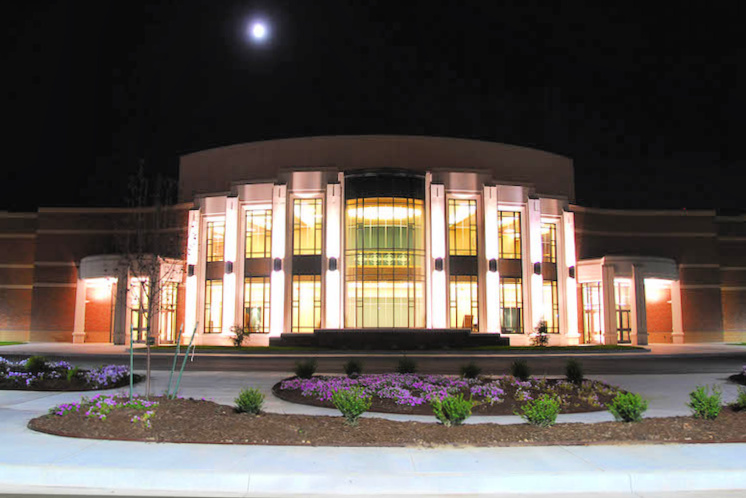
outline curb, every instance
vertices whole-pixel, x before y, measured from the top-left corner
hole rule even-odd
[[[454,496],[468,494],[513,493],[517,494],[590,493],[643,493],[746,489],[746,470],[655,471],[651,472],[617,471],[553,472],[508,474],[476,472],[461,472],[339,473],[267,473],[207,471],[121,469],[48,465],[44,466],[3,465],[0,469],[0,493],[38,493],[89,494],[100,493],[104,494],[166,496],[210,496],[249,497],[279,494],[290,496],[304,496],[310,493],[336,496],[389,494]]]

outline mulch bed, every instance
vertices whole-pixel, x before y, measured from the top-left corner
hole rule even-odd
[[[357,427],[348,426],[342,417],[266,414],[255,416],[238,413],[231,407],[204,400],[151,398],[160,402],[152,418],[152,429],[131,422],[132,416],[141,413],[131,409],[113,410],[105,421],[87,418],[80,412],[62,416],[46,415],[30,420],[29,429],[62,436],[98,439],[187,443],[360,447],[364,446],[405,447],[471,446],[478,447],[507,446],[715,442],[746,442],[746,410],[738,412],[726,407],[715,421],[710,421],[684,417],[649,418],[637,423],[610,422],[587,424],[558,424],[549,428],[540,428],[524,424],[507,425],[481,424],[447,427],[436,423],[398,422],[375,418],[361,418]]]
[[[91,385],[83,379],[75,377],[69,381],[65,379],[43,379],[35,382],[30,386],[7,379],[0,379],[0,390],[46,391],[62,391],[66,392],[75,391],[83,391],[100,390],[120,388],[129,386],[129,377],[125,378],[113,385],[103,388]],[[136,374],[134,376],[134,383],[137,384],[143,380],[143,376]]]
[[[427,404],[412,406],[396,404],[392,399],[382,399],[374,396],[371,400],[371,407],[369,411],[374,412],[414,415],[433,415],[432,407]],[[475,406],[472,410],[472,415],[513,415],[525,402],[515,400],[515,389],[506,389],[505,398],[502,402],[493,404],[485,403]],[[613,401],[613,395],[598,394],[598,399],[604,406],[598,406],[594,406],[584,399],[578,396],[577,392],[573,392],[568,398],[567,402],[562,404],[560,413],[579,413],[601,411],[605,410],[605,406]],[[336,409],[331,401],[320,400],[312,396],[303,396],[300,389],[280,389],[281,381],[273,386],[272,393],[279,398],[289,402],[312,406]],[[553,385],[564,379],[547,379],[548,385]],[[607,386],[601,382],[588,380],[584,382],[600,386]],[[464,392],[465,397],[469,399],[469,392]],[[486,383],[492,379],[484,378]]]

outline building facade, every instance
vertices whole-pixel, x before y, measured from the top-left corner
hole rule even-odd
[[[625,211],[585,208],[574,204],[574,173],[571,159],[536,150],[480,141],[429,137],[385,136],[346,136],[275,140],[207,150],[181,157],[178,205],[170,208],[169,221],[157,229],[182,234],[182,260],[163,260],[163,281],[155,298],[142,294],[143,275],[124,268],[112,240],[131,230],[126,209],[41,209],[36,213],[0,213],[0,243],[7,245],[0,268],[3,303],[0,339],[111,342],[143,341],[148,319],[160,344],[174,342],[183,328],[183,340],[195,332],[195,343],[229,345],[237,326],[249,332],[249,344],[266,345],[273,338],[325,330],[425,330],[468,329],[474,334],[502,334],[514,345],[525,345],[540,324],[545,324],[553,345],[746,340],[746,216],[722,217],[711,211]],[[158,299],[158,309],[147,314],[147,300]]]

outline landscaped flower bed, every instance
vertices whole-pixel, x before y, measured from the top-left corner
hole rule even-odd
[[[263,413],[257,416],[238,413],[235,408],[204,400],[186,399],[170,399],[159,397],[150,400],[159,404],[143,410],[122,406],[107,413],[105,419],[88,414],[92,404],[84,404],[61,415],[55,411],[29,421],[29,429],[69,437],[160,442],[318,446],[512,446],[560,444],[564,445],[600,443],[746,442],[746,410],[724,409],[714,421],[690,417],[646,418],[636,423],[614,422],[592,423],[562,423],[546,428],[523,424],[476,424],[448,427],[433,422],[399,422],[375,418],[361,418],[357,426],[351,426],[340,416],[287,415]],[[148,411],[154,412],[149,418],[150,426],[134,419]]]
[[[0,357],[0,389],[5,390],[73,391],[107,389],[126,386],[129,382],[129,367],[121,365],[107,365],[88,370],[78,368],[66,361],[59,361],[53,362],[37,356],[25,360],[13,361]],[[139,382],[140,376],[135,374],[135,381]]]
[[[393,374],[360,375],[356,378],[325,376],[316,376],[309,379],[303,379],[296,377],[284,380],[272,387],[274,394],[284,400],[304,404],[333,408],[331,397],[335,390],[359,386],[372,397],[371,411],[411,414],[433,414],[430,399],[436,398],[442,400],[445,396],[461,394],[478,402],[472,411],[476,415],[512,415],[527,402],[547,394],[558,396],[561,413],[573,413],[604,410],[620,390],[616,388],[597,381],[586,380],[577,385],[562,379],[531,378],[526,381],[521,381],[512,376],[472,379],[439,375]]]

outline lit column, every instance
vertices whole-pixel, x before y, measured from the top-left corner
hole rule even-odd
[[[498,211],[497,198],[497,186],[485,186],[483,195],[484,213],[484,242],[485,252],[484,256],[487,262],[487,271],[485,279],[485,296],[486,332],[500,332],[499,305],[499,273],[497,265],[499,258],[499,252],[497,218]]]
[[[607,264],[604,262],[601,269],[602,281],[602,307],[603,319],[602,323],[603,329],[602,343],[607,345],[612,344],[617,344],[616,315],[616,302],[614,281],[615,275],[615,267],[611,264]]]
[[[531,265],[530,294],[531,300],[531,325],[527,324],[527,330],[531,333],[543,317],[543,279],[541,271],[542,255],[541,218],[540,199],[528,198],[528,205],[529,237],[529,254]]]
[[[342,280],[340,276],[341,240],[342,235],[341,228],[341,184],[328,184],[327,188],[326,211],[326,248],[327,264],[325,288],[326,292],[326,307],[325,328],[340,329],[341,319],[341,284]]]
[[[646,313],[646,303],[643,271],[640,265],[632,264],[632,279],[630,287],[631,317],[630,316],[631,326],[631,343],[637,345],[648,345],[648,339]]]
[[[683,344],[684,340],[683,323],[680,280],[674,280],[671,284],[671,303],[672,325],[672,342],[675,344]]]
[[[74,318],[73,339],[73,343],[85,343],[85,317],[86,295],[86,280],[77,278]]]
[[[187,338],[195,331],[196,323],[198,295],[198,283],[197,272],[199,260],[199,237],[200,213],[198,209],[189,210],[188,221],[187,260],[187,271],[185,303],[185,318],[184,329],[182,337]],[[120,282],[126,282],[126,280],[120,279]]]
[[[574,212],[563,212],[564,240],[564,254],[565,268],[562,274],[565,275],[565,310],[566,322],[565,327],[568,344],[573,345],[579,343],[578,317],[577,298],[577,278],[575,237]]]
[[[446,244],[445,197],[445,190],[443,184],[431,184],[430,194],[431,222],[431,246],[432,268],[431,280],[432,290],[432,301],[431,305],[432,327],[436,329],[442,329],[447,327],[446,271],[445,273]]]
[[[238,209],[238,197],[227,197],[226,201],[225,218],[224,253],[224,258],[225,266],[223,280],[223,318],[222,333],[229,333],[232,326],[236,325],[236,276],[234,270],[237,251]]]
[[[272,206],[272,262],[270,308],[270,336],[278,337],[284,332],[285,298],[285,272],[284,267],[286,232],[286,185],[275,185],[273,189]]]

